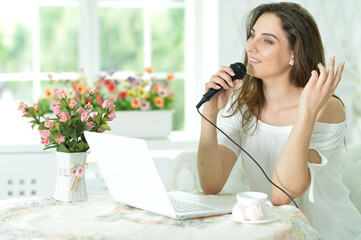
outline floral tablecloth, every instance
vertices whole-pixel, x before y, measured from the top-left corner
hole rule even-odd
[[[0,239],[4,240],[9,239],[68,239],[92,239],[96,240],[105,239],[120,239],[125,240],[130,239],[134,240],[143,239],[208,239],[220,239],[224,240],[229,239],[318,239],[318,234],[309,224],[303,213],[293,206],[285,206],[275,207],[281,218],[272,223],[254,225],[238,223],[231,220],[229,215],[216,216],[186,220],[175,220],[115,202],[111,198],[108,193],[89,193],[87,202],[68,203],[60,202],[51,198],[43,198],[22,202],[0,207]]]

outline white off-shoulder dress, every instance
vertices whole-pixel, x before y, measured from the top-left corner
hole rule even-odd
[[[318,232],[321,238],[327,240],[354,239],[361,238],[361,215],[349,199],[348,195],[349,191],[342,182],[341,168],[342,160],[342,149],[344,146],[344,138],[346,126],[346,122],[332,124],[316,122],[313,131],[309,148],[317,151],[322,158],[322,162],[319,164],[308,163],[311,175],[311,183],[309,189],[301,196],[295,199],[296,203],[309,220],[311,224]],[[247,135],[243,130],[241,125],[242,117],[240,113],[228,117],[220,116],[218,122],[218,126],[234,140],[239,144],[259,163],[270,178],[272,178],[273,170],[278,159],[292,129],[292,126],[273,126],[258,120],[253,120],[253,127]],[[241,154],[243,169],[251,191],[258,191],[266,193],[270,196],[271,192],[271,185],[261,171],[251,159],[233,143],[221,133],[217,132],[218,143],[230,149],[238,156]],[[257,129],[253,131],[256,126],[257,121]]]

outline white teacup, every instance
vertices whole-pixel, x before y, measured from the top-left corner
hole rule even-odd
[[[264,219],[265,216],[269,210],[273,207],[272,203],[268,199],[267,194],[260,192],[241,192],[236,195],[237,199],[237,202],[233,208],[232,213],[232,217],[238,220],[246,220],[255,221]]]

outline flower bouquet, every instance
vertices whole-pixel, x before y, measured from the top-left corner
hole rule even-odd
[[[54,196],[55,199],[68,202],[71,201],[83,201],[87,200],[87,195],[84,175],[87,165],[86,161],[87,151],[89,147],[84,135],[84,131],[103,132],[110,129],[108,122],[115,118],[114,105],[106,100],[98,108],[95,113],[91,114],[94,109],[92,105],[82,96],[81,100],[77,101],[68,97],[64,90],[60,89],[56,91],[58,98],[53,104],[52,109],[53,115],[47,115],[47,111],[43,109],[42,105],[37,104],[30,107],[21,101],[19,108],[23,113],[23,117],[32,118],[30,122],[33,128],[37,125],[41,139],[41,143],[45,145],[44,150],[52,148],[56,149],[57,162],[58,168],[58,174]],[[94,88],[90,92],[90,98],[94,98],[98,90]]]

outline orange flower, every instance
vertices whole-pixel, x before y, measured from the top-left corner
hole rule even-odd
[[[51,89],[45,89],[44,93],[44,97],[47,99],[49,99],[53,98],[54,94],[54,91]]]
[[[160,86],[158,85],[154,85],[151,89],[152,92],[157,92],[159,90]]]
[[[155,107],[156,106],[160,108],[164,107],[164,99],[161,97],[156,97],[154,100]]]
[[[149,66],[151,67],[145,68],[145,70],[147,73],[151,73],[155,71],[154,70],[152,66]]]
[[[167,80],[170,81],[174,81],[175,79],[175,75],[172,73],[168,73],[167,76]]]
[[[76,85],[75,89],[77,93],[79,93],[81,95],[85,94],[87,90],[87,88],[85,84],[80,84]]]
[[[134,108],[139,108],[140,106],[140,102],[139,98],[133,98],[131,101],[131,107]]]

